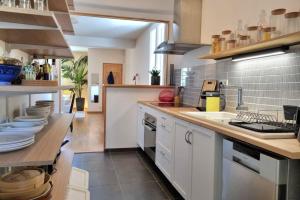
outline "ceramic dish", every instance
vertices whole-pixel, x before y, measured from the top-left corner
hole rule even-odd
[[[28,137],[29,136],[15,135],[9,134],[11,135],[8,135],[0,137],[0,145],[2,145],[13,144],[27,141],[32,139],[33,137],[34,139],[34,136]]]
[[[9,148],[0,149],[0,153],[2,153],[14,151],[22,149],[32,145],[33,143],[34,145],[34,141],[31,142],[25,145],[19,146],[17,146]]]
[[[15,118],[14,121],[23,122],[36,122],[47,121],[47,119],[45,117],[41,116],[33,116],[27,115],[29,116],[20,116]]]
[[[4,144],[0,145],[0,149],[2,150],[4,149],[8,149],[15,148],[20,146],[24,146],[28,144],[32,144],[30,143],[34,142],[34,137],[30,139],[30,140],[22,142],[20,142],[12,144]]]
[[[16,122],[10,122],[12,123],[0,124],[0,132],[12,132],[16,133],[21,132],[21,133],[23,132],[35,134],[39,132],[43,129],[44,125],[29,126],[25,126],[24,123],[22,128],[22,124],[17,124],[16,126]]]

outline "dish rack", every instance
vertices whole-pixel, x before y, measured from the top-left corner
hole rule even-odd
[[[240,122],[242,122],[252,124],[252,123],[259,124],[265,124],[280,127],[282,128],[295,129],[296,125],[296,121],[294,120],[279,120],[279,113],[283,111],[279,110],[261,110],[257,112],[244,111],[240,111],[237,115],[235,119],[231,121]],[[274,112],[277,114],[268,114]],[[269,112],[267,113],[262,113],[260,112]]]

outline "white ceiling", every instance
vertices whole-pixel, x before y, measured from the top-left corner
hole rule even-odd
[[[131,39],[135,40],[148,28],[151,23],[147,22],[127,20],[114,19],[100,18],[96,17],[76,16],[71,16],[75,33],[77,36],[100,37],[110,38],[127,39]]]

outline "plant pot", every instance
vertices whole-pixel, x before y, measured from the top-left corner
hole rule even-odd
[[[77,111],[84,111],[85,98],[76,98],[76,105]]]
[[[160,85],[160,76],[152,76],[151,79],[151,85]]]

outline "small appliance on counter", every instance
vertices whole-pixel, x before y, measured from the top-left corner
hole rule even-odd
[[[174,102],[174,90],[169,89],[166,89],[162,90],[159,94],[159,101],[162,102]]]
[[[221,88],[220,83],[216,80],[204,80],[201,91],[199,99],[199,107],[196,108],[201,111],[212,112],[216,112],[223,111],[225,108],[225,98],[224,94],[221,93]]]

